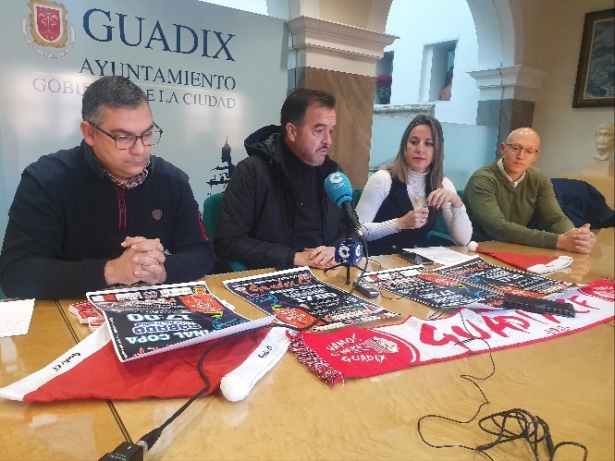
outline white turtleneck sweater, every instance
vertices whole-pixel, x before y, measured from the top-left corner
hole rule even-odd
[[[379,170],[372,175],[366,184],[356,209],[364,234],[365,239],[369,241],[374,240],[399,232],[396,218],[380,223],[374,223],[373,220],[385,199],[389,195],[392,184],[392,179],[388,170]],[[465,245],[470,242],[472,234],[472,226],[464,205],[458,208],[452,207],[448,202],[442,210],[443,219],[446,225],[448,232],[455,242],[461,245]],[[425,184],[427,175],[409,171],[407,188],[409,197],[416,210],[426,204]],[[442,187],[456,193],[454,185],[448,178],[443,177]],[[414,203],[414,199],[418,194],[418,203]]]

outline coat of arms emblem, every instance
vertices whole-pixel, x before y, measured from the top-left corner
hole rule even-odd
[[[49,46],[57,48],[63,48],[68,40],[68,24],[66,18],[67,10],[64,5],[45,0],[31,0],[28,4],[31,10],[30,17],[30,32],[35,43],[41,46]]]
[[[61,58],[70,52],[73,48],[75,44],[75,32],[74,27],[69,25],[66,18],[68,11],[64,5],[50,0],[29,0],[28,5],[30,12],[29,18],[24,17],[22,23],[22,34],[25,40],[35,52],[42,56],[49,58]]]

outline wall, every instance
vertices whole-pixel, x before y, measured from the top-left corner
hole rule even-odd
[[[369,153],[372,133],[367,130],[357,129],[357,127],[370,127],[373,110],[373,102],[371,98],[360,97],[356,95],[370,95],[373,87],[373,78],[318,68],[304,68],[297,86],[331,92],[336,98],[336,127],[332,137],[333,141],[329,154],[332,159],[339,163],[355,188],[360,186],[367,179],[368,171],[368,164],[365,159]]]
[[[585,13],[614,7],[613,0],[588,0],[578,1],[544,0],[540,2],[525,0],[522,4],[523,13],[527,31],[532,33],[530,42],[526,42],[525,53],[527,64],[544,69],[548,72],[538,94],[533,126],[541,136],[542,144],[541,155],[536,165],[545,170],[549,176],[553,177],[580,172],[584,163],[590,160],[595,151],[594,134],[600,123],[614,122],[614,107],[594,108],[572,108],[572,103],[582,36]],[[541,4],[540,9],[535,11],[535,3]],[[534,19],[537,15],[541,18],[540,24]]]
[[[458,40],[453,81],[452,97],[451,101],[436,102],[435,116],[442,122],[470,124],[475,124],[479,92],[474,80],[466,72],[477,70],[477,42],[473,19],[466,0],[431,0],[427,2],[415,0],[394,0],[389,13],[386,32],[401,37],[384,51],[395,51],[391,104],[411,104],[421,102],[419,92],[423,62],[423,50],[426,45],[454,40]]]
[[[366,29],[368,28],[369,16],[372,1],[380,1],[378,0],[337,0],[333,1],[320,1],[320,17],[329,21],[336,22]]]
[[[264,15],[268,15],[266,0],[198,0],[200,1],[208,3],[241,10],[259,14]]]

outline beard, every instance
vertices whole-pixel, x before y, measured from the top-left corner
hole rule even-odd
[[[323,164],[326,158],[328,151],[328,146],[321,146],[315,150],[311,150],[301,139],[297,144],[297,146],[299,151],[298,156],[303,162],[311,166],[319,166]]]

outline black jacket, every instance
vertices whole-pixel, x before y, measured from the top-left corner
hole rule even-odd
[[[214,261],[213,248],[207,237],[201,222],[199,210],[185,173],[163,159],[152,156],[146,181],[132,189],[121,189],[112,182],[89,146],[83,141],[80,146],[42,157],[24,170],[11,208],[0,261],[0,285],[7,296],[50,299],[83,297],[86,292],[108,288],[104,276],[104,267],[107,262],[120,256],[124,250],[119,244],[128,236],[140,236],[159,239],[166,250],[171,253],[166,260],[167,283],[192,281],[212,272]]]
[[[572,221],[575,227],[580,227],[586,223],[590,224],[592,229],[597,229],[610,227],[614,227],[615,223],[615,211],[608,207],[605,197],[593,186],[585,181],[565,178],[553,178],[551,181],[553,185],[557,200],[566,216]]]
[[[221,258],[241,262],[249,268],[284,267],[292,265],[296,251],[304,250],[291,247],[291,233],[294,224],[296,199],[288,177],[280,135],[280,127],[268,126],[258,130],[247,138],[244,143],[248,157],[237,164],[224,193],[214,239],[216,254]],[[343,237],[341,225],[342,210],[324,194],[324,180],[330,173],[341,170],[335,161],[327,158],[321,166],[315,167],[321,180],[322,188],[320,195],[323,226],[320,239],[320,245],[332,246]]]

